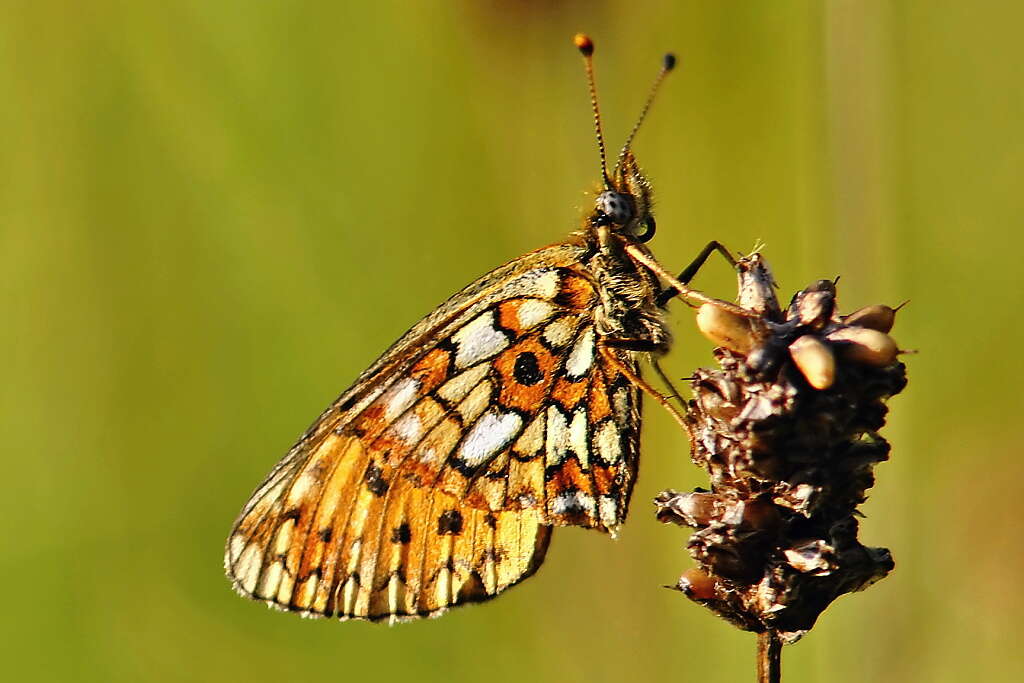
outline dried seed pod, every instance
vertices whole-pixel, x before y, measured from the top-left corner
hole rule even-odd
[[[897,310],[887,305],[871,305],[863,307],[844,317],[842,322],[846,325],[873,329],[883,333],[890,332],[894,324]]]
[[[683,572],[676,586],[681,591],[693,600],[709,600],[715,598],[717,583],[713,577],[697,568],[691,568]]]
[[[798,320],[800,324],[818,329],[826,325],[834,313],[836,292],[835,283],[829,280],[820,280],[793,296],[789,310],[789,319]]]
[[[709,492],[699,491],[686,494],[682,494],[671,491],[665,491],[655,499],[658,507],[658,520],[665,522],[671,522],[682,525],[696,528],[706,526],[714,519],[722,502],[721,497]]]
[[[738,291],[737,304],[769,320],[781,321],[782,315],[775,293],[778,286],[767,264],[759,253],[755,253],[743,259],[737,264],[738,276]]]
[[[873,366],[882,367],[892,364],[896,361],[899,350],[894,340],[886,333],[867,327],[845,327],[833,331],[826,335],[827,340],[841,346],[843,355],[847,359]]]
[[[691,459],[710,474],[710,491],[666,492],[656,500],[659,520],[696,528],[686,546],[697,567],[680,578],[678,588],[708,609],[746,631],[773,631],[785,642],[794,642],[810,629],[825,608],[839,596],[866,587],[891,572],[895,564],[886,549],[864,547],[857,538],[857,508],[874,482],[873,467],[888,458],[889,446],[877,431],[884,425],[888,400],[906,386],[905,366],[897,360],[895,343],[883,332],[867,326],[879,319],[867,309],[851,319],[859,325],[847,325],[835,312],[835,282],[822,280],[797,293],[783,315],[776,303],[773,281],[761,257],[742,259],[738,266],[742,306],[757,317],[740,321],[741,337],[751,341],[749,348],[720,331],[738,322],[735,315],[722,323],[718,311],[705,309],[704,329],[719,347],[713,352],[719,368],[695,370],[685,419],[691,439]]]
[[[725,310],[711,303],[705,303],[699,308],[696,318],[698,328],[709,339],[716,344],[740,354],[747,354],[753,346],[754,336],[750,323],[748,319]]]
[[[834,355],[829,347],[814,335],[804,335],[793,342],[789,347],[790,354],[795,364],[807,380],[810,385],[816,389],[823,390],[831,387],[834,382],[836,368]]]

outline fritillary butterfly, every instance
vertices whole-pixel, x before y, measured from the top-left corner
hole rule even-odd
[[[486,274],[456,294],[407,332],[319,417],[252,495],[235,523],[226,548],[226,571],[240,594],[307,615],[392,621],[439,614],[451,606],[490,599],[535,572],[543,560],[554,526],[575,525],[613,533],[623,522],[637,470],[641,408],[639,360],[665,352],[670,342],[659,300],[661,271],[643,243],[654,235],[651,189],[629,149],[639,121],[610,172],[607,167],[593,83],[590,39],[578,35],[575,42],[585,58],[602,162],[603,187],[581,227],[567,241],[526,254]],[[656,84],[675,64],[669,55]]]

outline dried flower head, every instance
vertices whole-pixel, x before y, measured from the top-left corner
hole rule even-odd
[[[896,309],[872,305],[844,317],[837,314],[835,282],[823,279],[798,292],[784,312],[778,304],[771,272],[758,253],[739,261],[739,304],[753,314],[746,318],[705,303],[697,313],[698,328],[715,343],[719,369],[696,371],[687,418],[693,461],[709,472],[711,488],[690,493],[663,492],[656,500],[660,520],[695,528],[687,547],[699,566],[684,573],[676,587],[744,630],[777,632],[784,641],[792,643],[812,627],[820,613],[838,596],[867,587],[894,569],[888,549],[864,547],[858,540],[857,509],[873,482],[873,465],[888,458],[889,445],[877,432],[885,423],[886,401],[906,385],[905,367],[898,359],[898,347],[889,335]]]

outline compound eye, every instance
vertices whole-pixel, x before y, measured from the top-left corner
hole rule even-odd
[[[648,215],[644,221],[640,225],[640,230],[634,236],[637,241],[642,243],[648,241],[654,237],[656,230],[656,223],[654,218],[652,215]]]
[[[596,206],[599,211],[606,216],[613,223],[619,225],[625,225],[633,216],[632,200],[629,196],[609,190],[601,193],[597,199]]]

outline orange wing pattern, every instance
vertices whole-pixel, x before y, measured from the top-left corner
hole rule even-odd
[[[485,600],[532,573],[542,562],[551,528],[540,524],[537,511],[490,512],[468,508],[454,497],[400,478],[382,492],[381,480],[374,479],[370,456],[357,437],[331,435],[295,476],[283,476],[237,525],[228,550],[229,571],[241,593],[282,608],[317,615],[375,619],[411,617],[438,614],[451,605]]]
[[[639,414],[638,390],[620,371],[621,364],[636,372],[632,353],[603,349],[592,312],[600,300],[591,275],[580,264],[581,246],[563,245],[538,251],[498,269],[453,297],[400,340],[327,410],[252,496],[236,523],[227,547],[226,568],[239,592],[279,607],[309,614],[346,618],[397,619],[438,614],[449,606],[488,599],[533,573],[543,560],[553,525],[578,525],[613,532],[624,519],[636,469]]]

